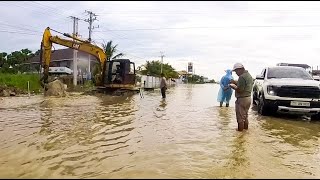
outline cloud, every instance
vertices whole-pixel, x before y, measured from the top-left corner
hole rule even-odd
[[[196,73],[211,78],[220,79],[225,69],[232,68],[233,64],[241,61],[253,76],[260,73],[263,67],[281,62],[306,63],[312,66],[318,65],[320,33],[319,35],[320,26],[317,22],[320,16],[320,2],[247,2],[243,1],[219,2],[192,1],[188,2],[132,1],[85,1],[73,2],[69,1],[45,2],[38,1],[28,2],[2,2],[0,4],[1,9],[0,32],[1,43],[0,47],[1,51],[9,52],[26,48],[35,51],[39,49],[43,31],[48,26],[61,32],[72,33],[72,19],[68,16],[75,16],[80,18],[79,25],[79,32],[83,38],[88,38],[88,23],[82,20],[89,18],[84,10],[89,10],[97,14],[98,21],[94,21],[93,26],[101,26],[93,31],[92,38],[98,44],[111,40],[118,45],[118,49],[138,65],[144,64],[146,60],[160,60],[160,51],[165,52],[164,62],[170,64],[177,70],[185,70],[188,62],[193,62]]]

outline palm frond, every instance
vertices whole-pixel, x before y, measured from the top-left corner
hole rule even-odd
[[[107,58],[107,60],[115,59],[120,57],[125,55],[122,53],[120,53],[114,56],[114,55],[117,51],[117,49],[116,49],[118,45],[112,45],[112,40],[108,41],[106,44],[104,41],[104,44],[102,44],[103,49],[105,54],[106,54]]]
[[[121,57],[125,55],[122,53],[120,53],[116,55],[111,59],[116,59]]]

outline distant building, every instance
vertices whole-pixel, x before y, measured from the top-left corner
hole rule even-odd
[[[209,78],[205,77],[203,77],[203,81],[206,83],[209,83],[210,82]]]
[[[187,79],[188,75],[189,75],[191,74],[184,70],[180,71],[178,71],[179,77],[179,78],[181,81],[182,82],[187,83]]]
[[[51,55],[50,67],[66,67],[72,70],[73,70],[73,49],[69,48],[65,48],[67,49],[63,49],[55,50]],[[82,51],[78,51],[77,54],[77,60],[78,72],[83,74],[86,75],[88,71],[89,63],[89,54]],[[28,59],[27,62],[22,65],[26,66],[31,71],[38,71],[39,69],[40,59],[40,55]],[[93,56],[91,56],[90,60],[90,70],[92,73],[94,66],[95,68],[95,64],[99,63],[97,58]]]
[[[188,72],[184,70],[180,71],[178,71],[179,76],[188,75]]]

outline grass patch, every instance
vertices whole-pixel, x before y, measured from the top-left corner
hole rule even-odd
[[[39,74],[6,74],[0,73],[0,85],[5,85],[9,87],[14,87],[20,90],[27,92],[28,88],[28,80],[30,83],[30,92],[33,92],[37,93],[42,90],[42,88],[39,81],[40,81],[40,79]]]
[[[84,84],[77,84],[77,86],[75,86],[72,84],[69,85],[68,91],[71,92],[81,92],[90,91],[96,88],[95,87],[95,86],[93,82],[91,81],[85,81]]]

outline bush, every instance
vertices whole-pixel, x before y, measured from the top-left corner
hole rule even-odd
[[[28,80],[30,83],[30,92],[39,92],[42,88],[40,84],[40,79],[39,74],[6,74],[0,73],[0,85],[5,85],[9,87],[14,87],[24,91],[27,92],[28,88]]]

